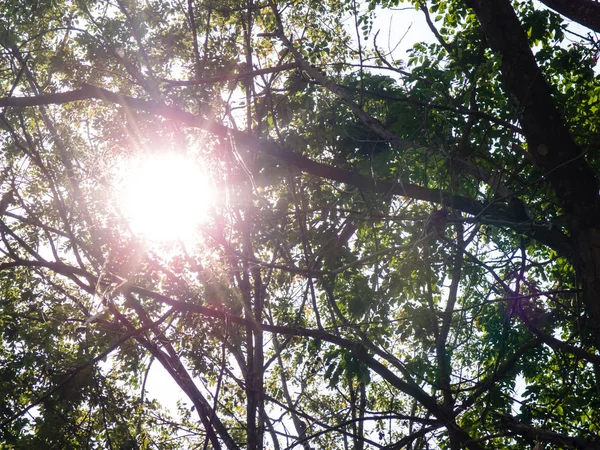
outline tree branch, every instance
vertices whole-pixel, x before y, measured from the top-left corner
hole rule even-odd
[[[243,132],[165,104],[157,102],[143,100],[90,85],[84,84],[81,89],[67,92],[29,97],[16,97],[0,98],[0,107],[24,107],[54,104],[62,104],[91,99],[98,99],[121,105],[126,108],[146,112],[180,122],[190,126],[199,128],[225,139],[233,137],[238,143],[256,152],[263,152],[281,163],[293,166],[310,175],[343,183],[362,189],[388,195],[397,195],[433,203],[440,203],[479,218],[486,223],[501,224],[533,238],[554,249],[563,256],[571,259],[572,251],[570,240],[558,229],[548,227],[544,224],[523,224],[511,217],[505,210],[495,203],[483,203],[468,197],[452,194],[451,192],[427,188],[415,184],[394,181],[380,180],[354,172],[314,161],[275,142],[255,137]]]
[[[540,0],[540,2],[562,15],[597,32],[600,32],[600,3],[596,0]]]
[[[127,286],[128,291],[168,305],[178,310],[202,315],[231,323],[235,323],[258,332],[267,332],[290,336],[304,337],[329,342],[350,351],[359,360],[397,389],[418,401],[452,433],[470,450],[483,450],[478,444],[472,441],[468,433],[458,426],[455,420],[453,411],[437,403],[435,399],[424,391],[418,384],[411,380],[405,381],[400,378],[383,364],[370,354],[366,346],[327,332],[323,330],[316,330],[299,327],[290,327],[265,324],[252,319],[246,319],[229,313],[188,302],[177,300],[159,293],[137,286]],[[96,277],[84,270],[61,263],[41,261],[16,261],[18,262],[0,264],[0,270],[7,267],[23,266],[30,267],[46,267],[64,276],[72,277],[75,273],[93,281]],[[123,280],[115,279],[115,282],[122,284]],[[160,356],[157,352],[153,355]],[[186,392],[192,387],[192,383]]]
[[[600,450],[600,443],[597,439],[591,440],[580,437],[572,437],[564,435],[542,428],[538,428],[523,424],[513,417],[505,414],[498,414],[501,425],[514,432],[519,435],[535,441],[544,441],[570,448],[586,450]]]
[[[509,0],[468,0],[468,4],[476,13],[491,48],[502,57],[501,70],[505,84],[521,113],[520,121],[528,143],[528,150],[535,164],[548,179],[557,193],[565,212],[572,214],[585,223],[600,223],[600,205],[597,182],[594,172],[583,157],[583,151],[574,142],[567,127],[554,103],[549,86],[536,62],[528,43],[526,34],[521,25]]]
[[[161,79],[161,81],[171,86],[191,86],[216,83],[233,80],[239,80],[262,75],[281,72],[283,71],[295,69],[298,65],[295,63],[287,63],[289,64],[284,64],[274,67],[270,67],[262,69],[250,70],[244,71],[237,73],[224,74],[192,80],[175,80]]]

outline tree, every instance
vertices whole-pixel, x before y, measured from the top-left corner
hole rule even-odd
[[[600,189],[597,178],[599,78],[595,71],[599,45],[594,35],[573,34],[560,14],[596,30],[595,1],[543,1],[556,12],[529,1],[483,0],[412,2],[403,5],[422,11],[435,43],[415,43],[405,63],[378,45],[374,19],[400,6],[397,1],[220,2],[102,1],[80,0],[76,2],[4,2],[0,7],[1,85],[0,316],[2,343],[0,350],[0,438],[5,448],[301,448],[409,449],[600,448]],[[129,159],[163,151],[202,161],[220,195],[192,241],[155,242],[132,228],[119,202],[118,181]],[[146,379],[154,364],[160,364],[188,398],[175,412],[164,409],[146,389]],[[177,214],[170,203],[154,200],[159,217]],[[203,192],[194,192],[187,207],[195,209]]]

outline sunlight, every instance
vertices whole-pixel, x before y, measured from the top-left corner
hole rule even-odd
[[[162,242],[179,240],[186,242],[193,238],[199,225],[207,219],[207,214],[214,203],[215,189],[202,166],[195,160],[172,153],[144,158],[139,158],[132,161],[124,173],[120,201],[122,210],[134,233],[145,236],[149,240]]]

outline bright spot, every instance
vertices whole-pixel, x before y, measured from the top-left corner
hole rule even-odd
[[[171,241],[178,240],[187,241],[193,238],[199,224],[206,220],[209,211],[214,202],[215,189],[205,171],[198,162],[180,155],[167,153],[131,161],[129,168],[124,171],[120,202],[123,212],[134,232],[154,241]]]

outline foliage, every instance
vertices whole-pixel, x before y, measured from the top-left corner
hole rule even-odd
[[[600,77],[596,69],[599,44],[592,35],[573,34],[564,17],[531,1],[373,1],[205,2],[79,0],[75,2],[5,1],[0,6],[0,143],[0,440],[2,448],[190,448],[419,449],[600,448],[600,219],[598,167]],[[192,239],[156,241],[133,229],[121,204],[119,186],[130,160],[162,153],[183,154],[207,168],[216,200]],[[419,10],[433,37],[413,44],[404,62],[377,44],[377,17],[403,14],[399,7]],[[146,383],[160,365],[185,396],[176,411],[161,405]],[[178,217],[171,204],[155,200],[156,217]],[[192,192],[187,207],[195,209],[206,192]]]

